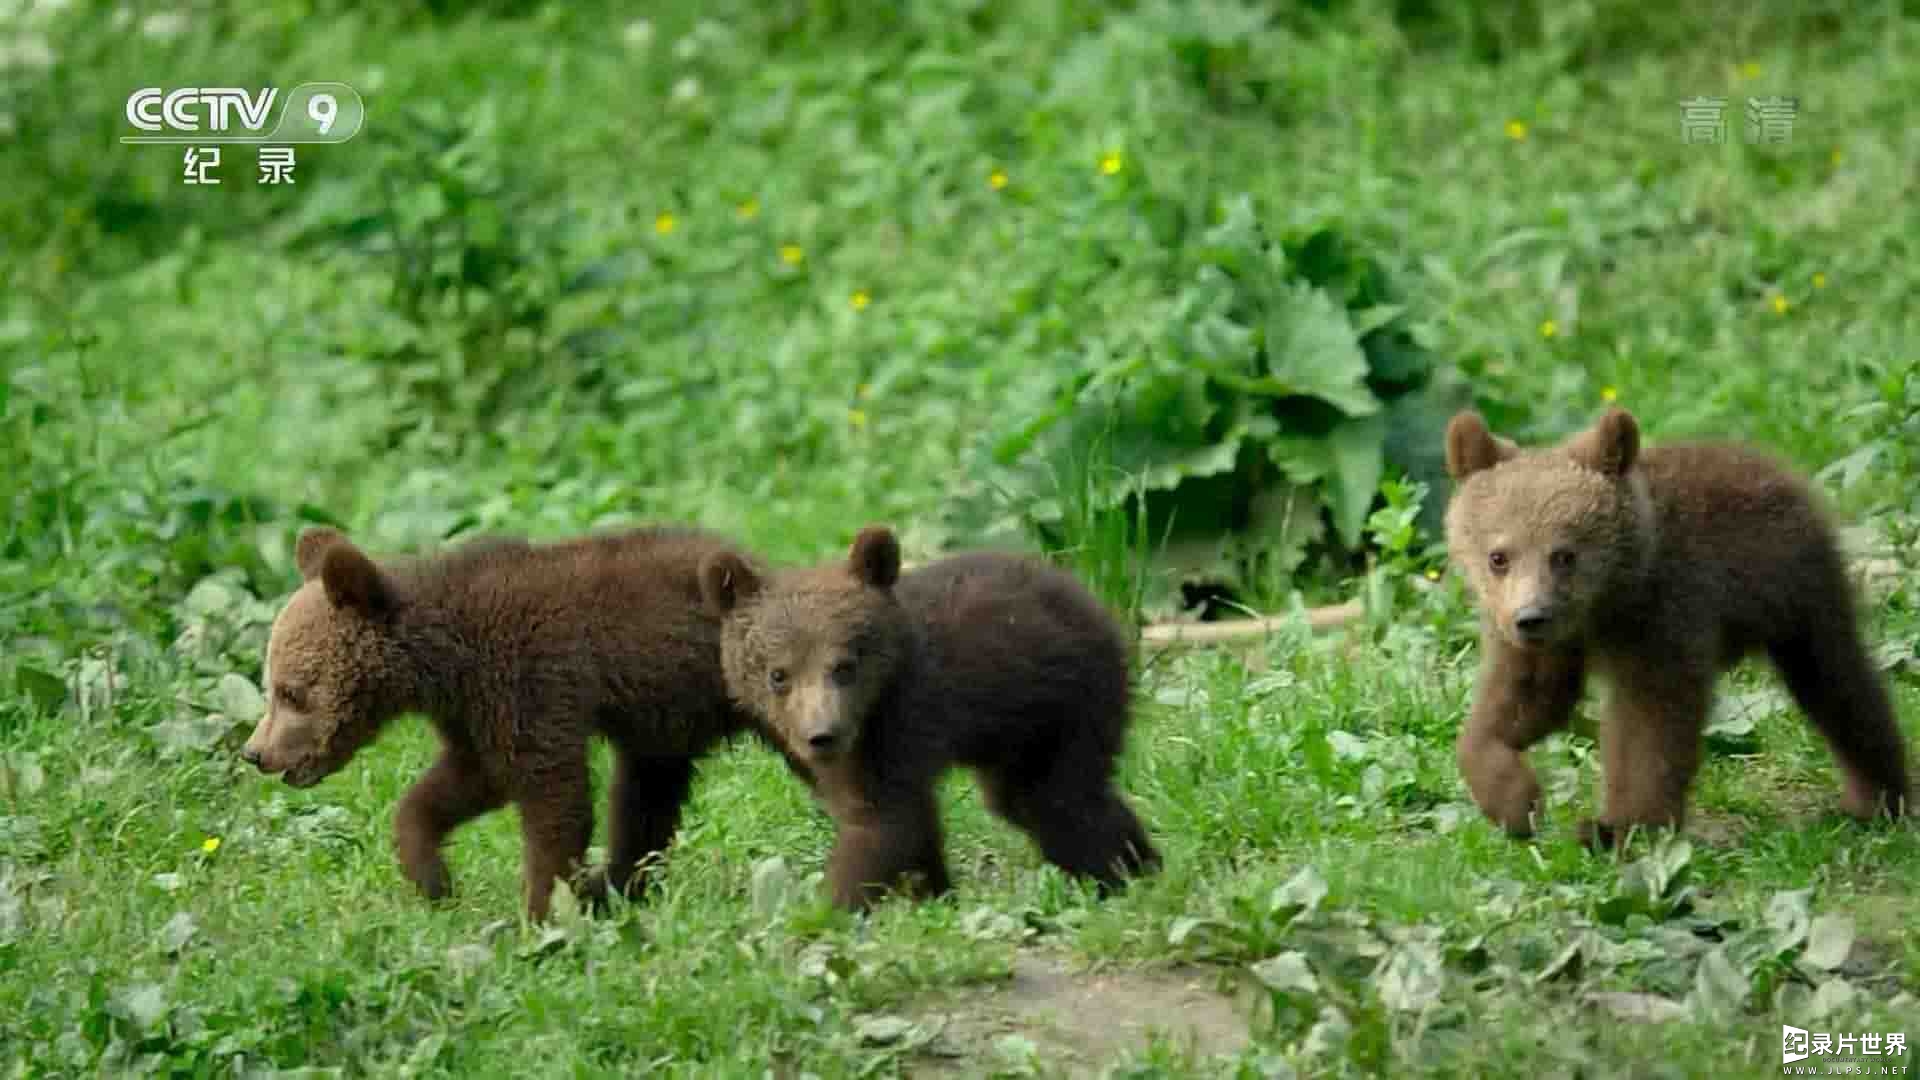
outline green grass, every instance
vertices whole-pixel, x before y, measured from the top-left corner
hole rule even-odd
[[[913,559],[947,546],[944,510],[986,437],[1033,409],[1094,344],[1137,340],[1168,317],[1164,252],[1242,193],[1269,223],[1333,221],[1393,274],[1424,344],[1462,369],[1497,426],[1526,440],[1556,438],[1618,399],[1656,441],[1714,433],[1763,442],[1813,474],[1846,518],[1889,536],[1896,565],[1868,614],[1910,732],[1919,732],[1920,381],[1910,104],[1920,90],[1920,15],[1904,4],[1660,10],[1598,0],[1539,15],[1395,18],[1381,5],[934,4],[892,16],[854,5],[677,4],[640,29],[618,5],[484,6],[464,15],[284,2],[195,8],[176,38],[115,29],[111,4],[0,18],[0,46],[43,40],[54,64],[0,64],[0,363],[0,597],[0,1070],[11,1076],[323,1068],[354,1075],[1015,1074],[1113,1066],[1119,1075],[1754,1075],[1778,1067],[1778,1026],[1920,1034],[1920,833],[1841,823],[1831,759],[1792,709],[1764,710],[1742,753],[1715,752],[1700,781],[1684,881],[1651,894],[1571,840],[1597,777],[1591,740],[1563,736],[1534,755],[1556,801],[1541,840],[1510,843],[1473,813],[1451,759],[1477,656],[1461,591],[1407,550],[1382,560],[1370,593],[1395,606],[1348,634],[1157,658],[1148,668],[1124,784],[1167,855],[1166,873],[1104,903],[1056,875],[956,777],[945,789],[956,895],[851,921],[814,898],[832,829],[772,754],[745,745],[709,761],[656,892],[606,919],[527,928],[518,918],[518,835],[510,813],[484,818],[452,845],[459,901],[433,911],[409,893],[388,845],[392,804],[432,753],[425,725],[404,722],[341,774],[304,793],[255,777],[234,754],[258,674],[266,622],[292,585],[291,542],[304,520],[337,520],[374,552],[425,550],[456,531],[509,530],[547,538],[632,520],[686,520],[729,532],[782,562],[831,557],[868,521],[899,525]],[[293,189],[256,188],[250,152],[230,152],[221,189],[183,186],[177,150],[118,145],[125,94],[142,85],[280,85],[344,79],[368,98],[370,130],[350,144],[302,148]],[[931,1018],[996,999],[1019,958],[1040,958],[1088,986],[1167,972],[1254,990],[1250,1041],[1232,1062],[1173,1040],[1114,1039],[1074,1061],[1038,1022],[988,1039]],[[1850,917],[1856,943],[1835,977],[1767,921],[1777,894],[1808,888],[1809,915]],[[1801,101],[1787,144],[1745,145],[1743,99],[1776,92]],[[1116,597],[1127,590],[1124,531],[1083,521],[1098,545],[1076,559]],[[1684,144],[1678,99],[1728,96],[1728,143]],[[1661,1024],[1613,1020],[1588,993],[1660,994],[1683,1012]],[[1360,586],[1320,569],[1271,592],[1339,596]],[[1310,991],[1282,976],[1297,951],[1317,977]],[[1754,669],[1727,690],[1774,687]],[[405,260],[432,239],[439,264]]]

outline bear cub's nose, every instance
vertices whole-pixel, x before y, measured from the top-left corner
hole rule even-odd
[[[1514,618],[1514,625],[1517,632],[1525,637],[1537,637],[1545,631],[1550,621],[1550,617],[1544,608],[1537,606],[1529,606],[1518,611]]]
[[[837,741],[836,735],[830,733],[818,733],[809,737],[808,744],[813,751],[822,752],[832,749]]]
[[[256,749],[251,747],[247,747],[243,749],[241,756],[245,762],[257,768],[261,766],[261,753]]]

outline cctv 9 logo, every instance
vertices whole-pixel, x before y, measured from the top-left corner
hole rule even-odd
[[[126,120],[142,134],[122,137],[124,143],[341,143],[355,137],[364,125],[366,106],[356,91],[342,82],[301,83],[287,94],[271,132],[265,131],[281,92],[271,87],[252,92],[230,87],[163,89],[155,87],[141,88],[128,97],[125,109]]]

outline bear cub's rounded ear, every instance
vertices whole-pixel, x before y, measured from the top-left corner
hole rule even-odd
[[[1456,481],[1464,480],[1471,475],[1517,456],[1520,448],[1510,440],[1493,435],[1480,415],[1472,411],[1464,411],[1451,418],[1446,431],[1446,463],[1449,476]]]
[[[891,530],[883,526],[869,526],[858,534],[850,548],[849,565],[855,577],[867,585],[882,589],[891,588],[899,577],[901,557],[898,541]]]
[[[335,607],[355,610],[367,615],[381,616],[390,612],[395,604],[395,595],[392,585],[374,562],[354,545],[342,538],[339,542],[329,547],[320,558],[319,576],[329,600]]]
[[[320,574],[323,559],[327,551],[339,544],[348,542],[346,537],[340,530],[327,526],[312,526],[303,531],[296,542],[295,553],[295,563],[303,581],[310,581]]]
[[[1591,428],[1569,440],[1568,451],[1579,462],[1610,477],[1620,477],[1629,471],[1636,461],[1639,447],[1639,432],[1637,422],[1629,411],[1613,406]]]
[[[699,573],[700,586],[704,602],[713,613],[724,616],[754,597],[761,588],[760,578],[744,559],[734,552],[716,552],[704,558]]]

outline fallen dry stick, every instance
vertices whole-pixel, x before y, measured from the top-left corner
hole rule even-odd
[[[1197,646],[1255,639],[1280,629],[1290,621],[1292,615],[1211,622],[1188,622],[1178,621],[1152,624],[1143,628],[1141,639],[1144,646],[1162,649],[1179,646]],[[1340,604],[1306,609],[1306,618],[1311,629],[1318,632],[1335,629],[1363,618],[1364,608],[1358,600],[1351,600]],[[925,562],[902,562],[902,573],[921,567]]]
[[[1172,622],[1149,625],[1142,630],[1142,644],[1163,648],[1179,645],[1202,645],[1256,638],[1280,629],[1292,621],[1292,615],[1213,622]],[[1359,600],[1351,600],[1341,604],[1308,609],[1306,616],[1309,626],[1316,631],[1335,629],[1357,620],[1365,613]]]

